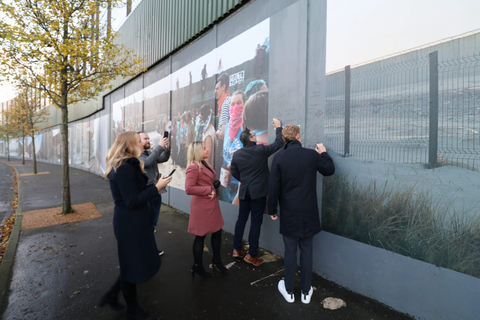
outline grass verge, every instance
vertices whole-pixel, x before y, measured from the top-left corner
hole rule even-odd
[[[421,192],[416,192],[415,188],[404,190],[390,187],[387,183],[381,187],[377,187],[375,181],[365,187],[355,181],[351,181],[341,174],[324,179],[323,191],[322,224],[324,230],[348,238],[388,250],[429,263],[480,278],[480,216],[474,212],[456,212],[451,204],[447,205],[427,193]]]

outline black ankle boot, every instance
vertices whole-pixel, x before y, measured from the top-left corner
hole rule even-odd
[[[124,296],[125,300],[127,304],[127,310],[126,314],[127,316],[127,320],[153,320],[157,319],[157,317],[146,312],[138,305],[136,289],[136,285],[131,283],[122,282],[121,285],[122,292]]]
[[[223,264],[223,263],[220,258],[215,259],[214,257],[212,260],[212,268],[216,268],[215,267],[223,274],[228,274],[229,272],[229,271]]]
[[[99,304],[100,307],[105,307],[103,306],[108,305],[113,309],[119,311],[124,310],[125,306],[118,301],[118,297],[121,290],[121,283],[120,279],[117,279],[117,280],[110,290],[103,296]]]
[[[114,297],[108,296],[108,294],[106,294],[101,300],[99,304],[100,307],[105,307],[103,306],[108,305],[113,309],[117,311],[120,311],[125,309],[125,306],[118,301],[118,296]]]
[[[207,272],[204,268],[203,265],[195,264],[192,267],[191,271],[192,275],[192,279],[194,278],[195,274],[196,273],[203,278],[210,278],[212,277],[211,273]]]

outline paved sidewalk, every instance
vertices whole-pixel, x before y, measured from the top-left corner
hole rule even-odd
[[[226,276],[214,270],[212,278],[204,280],[198,277],[192,280],[190,269],[193,262],[192,251],[193,235],[187,233],[188,215],[163,205],[156,236],[158,246],[165,251],[160,270],[154,278],[138,286],[139,302],[146,310],[158,315],[159,319],[354,319],[358,320],[397,319],[411,319],[376,302],[351,292],[315,275],[312,283],[315,289],[311,303],[307,305],[302,304],[297,293],[295,304],[288,304],[277,291],[277,284],[282,275],[283,260],[266,252],[270,262],[256,268],[240,260],[231,258],[233,236],[224,231],[222,247],[224,263],[230,265],[230,273]],[[81,170],[71,169],[72,202],[76,204],[90,202],[95,204],[103,217],[82,222],[21,231],[12,268],[12,275],[8,297],[4,305],[3,319],[125,319],[124,313],[96,306],[103,294],[113,283],[119,274],[115,240],[112,227],[113,205],[108,184],[103,178]],[[61,206],[61,166],[38,163],[38,171],[49,174],[19,176],[19,187],[22,195],[21,208],[25,211]],[[324,309],[321,303],[327,297],[342,298],[348,306],[334,311]],[[8,162],[16,168],[19,174],[32,172],[32,162],[22,165],[20,159]],[[205,267],[211,261],[211,255],[208,251],[204,256]],[[206,243],[210,249],[210,241],[208,236]]]

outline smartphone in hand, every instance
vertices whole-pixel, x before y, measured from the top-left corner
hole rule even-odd
[[[173,169],[169,174],[169,175],[165,177],[168,178],[171,176],[172,176],[172,175],[176,170],[177,169]]]
[[[170,137],[169,136],[169,135],[168,131],[164,131],[163,137],[166,138]]]

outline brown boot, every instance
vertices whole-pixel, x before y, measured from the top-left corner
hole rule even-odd
[[[242,258],[244,257],[244,253],[243,251],[235,250],[234,248],[232,255],[232,257],[237,258]]]
[[[251,264],[255,266],[258,266],[262,264],[263,263],[263,259],[262,258],[254,257],[250,256],[250,254],[247,254],[244,259],[246,262]]]

